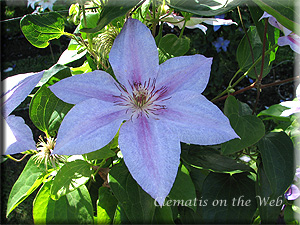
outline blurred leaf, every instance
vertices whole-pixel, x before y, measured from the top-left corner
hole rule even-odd
[[[38,166],[34,161],[32,158],[30,158],[22,172],[12,188],[9,197],[7,205],[7,210],[6,217],[22,202],[41,185],[43,181],[46,174],[45,169],[43,166],[39,167]]]
[[[50,196],[50,190],[53,180],[45,183],[39,191],[34,201],[33,206],[33,215],[34,223],[37,224],[93,224],[93,208],[91,200],[89,193],[87,189],[84,185],[62,197],[58,201],[53,200]]]
[[[97,23],[97,26],[94,28],[88,29],[90,28],[84,28],[79,31],[83,32],[90,33],[95,33],[101,30],[113,20],[124,15],[131,9],[138,4],[141,0],[128,0],[124,1],[116,0],[107,0],[100,14],[100,17]]]
[[[240,139],[236,138],[222,144],[222,153],[225,154],[231,154],[239,151],[256,143],[264,136],[265,132],[265,128],[263,123],[260,119],[253,115],[240,116],[236,114],[231,114],[229,117],[230,123],[232,127],[237,134],[240,138]]]
[[[258,203],[259,212],[262,224],[274,224],[277,222],[278,216],[281,210],[282,205],[280,204],[276,206],[277,205],[270,205],[271,201],[275,203],[276,204],[277,199],[279,200],[283,200],[283,199],[282,195],[277,195],[273,193],[272,194],[272,189],[268,178],[262,165],[262,163],[258,168],[258,174],[256,183],[257,205]]]
[[[44,85],[37,92],[32,99],[30,105],[29,111],[30,117],[35,126],[42,131],[54,137],[64,117],[73,106],[73,105],[64,102],[58,98]]]
[[[130,224],[130,223],[124,211],[120,205],[120,202],[119,202],[116,209],[114,216],[113,224]]]
[[[22,31],[24,35],[30,43],[36,47],[40,48],[44,48],[48,46],[50,40],[60,38],[64,33],[64,21],[63,17],[59,14],[55,12],[51,12],[43,15],[37,14],[30,14],[26,15],[21,19],[20,24]]]
[[[83,64],[82,66],[74,68],[72,68],[72,74],[75,75],[81,74],[85,73],[92,72],[92,70],[89,65],[88,61],[86,60]]]
[[[175,181],[171,190],[169,194],[169,198],[175,200],[182,200],[186,203],[189,201],[193,201],[196,197],[195,187],[191,178],[189,172],[185,166],[181,165],[177,174]],[[195,211],[196,211],[196,207],[193,203],[188,206],[189,207]]]
[[[116,198],[117,198],[131,223],[151,223],[154,215],[155,210],[154,199],[143,190],[132,177],[124,163],[124,162],[114,166],[109,173],[109,184]]]
[[[283,132],[278,133],[272,132],[268,134],[258,142],[258,148],[261,154],[263,164],[265,173],[269,181],[272,192],[276,197],[283,194],[291,184],[293,180],[295,171],[293,163],[294,159],[294,149],[293,144],[289,136]]]
[[[190,47],[190,43],[189,39],[185,38],[179,38],[174,34],[168,34],[164,36],[163,36],[160,41],[158,45],[159,49],[169,58],[173,57],[182,56],[188,51]]]
[[[254,172],[253,169],[246,165],[238,162],[226,156],[221,155],[218,151],[212,148],[207,147],[203,147],[195,145],[186,145],[188,146],[182,148],[182,151],[181,156],[184,161],[185,162],[194,167],[199,168],[205,169],[216,172],[227,173],[238,173],[247,171],[252,172]]]
[[[173,220],[173,215],[172,210],[170,206],[164,206],[162,207],[156,207],[153,222],[153,224],[175,224]]]
[[[57,173],[57,174],[54,179],[51,188],[50,192],[52,200],[57,200],[69,193],[77,189],[88,181],[93,173],[93,171],[90,165],[90,164],[85,161],[81,160],[76,160],[74,161],[68,162],[63,165]]]
[[[288,29],[300,35],[300,24],[297,22],[300,21],[300,17],[299,12],[295,9],[296,5],[296,1],[294,0],[285,0],[283,5],[282,0],[253,0],[261,9],[272,15],[276,18],[278,22]]]
[[[239,67],[241,68],[243,72],[245,72],[253,65],[253,61],[249,44],[246,34],[242,39],[237,49],[236,56],[238,63]],[[248,30],[247,33],[250,40],[254,58],[254,63],[262,54],[262,49],[263,45],[260,39],[259,35],[255,26],[251,26]],[[267,55],[265,57],[263,73],[263,77],[265,77],[269,72],[271,68],[270,61],[270,57],[271,56]],[[256,79],[255,69],[258,76],[260,75],[261,67],[261,60],[247,75],[252,78]]]
[[[99,190],[99,195],[97,203],[97,224],[112,224],[117,206],[118,202],[109,188],[105,187],[100,187]]]
[[[240,5],[246,1],[244,0],[192,0],[194,1],[188,0],[170,0],[168,1],[167,1],[169,6],[173,8],[177,9],[181,11],[184,11],[199,15],[206,16],[213,16],[225,13],[229,11],[239,5]]]
[[[283,111],[287,109],[287,108],[281,105],[277,104],[271,106],[267,109],[262,111],[257,115],[258,117],[261,116],[269,116],[274,119],[277,119],[283,121],[290,121],[290,118],[288,117],[284,117],[280,116]]]
[[[211,172],[207,177],[204,182],[203,186],[202,195],[203,199],[207,199],[208,205],[202,209],[203,213],[203,219],[205,223],[209,223],[242,224],[250,224],[253,216],[256,210],[255,185],[254,181],[248,177],[248,173],[241,173],[232,175],[228,174],[213,173]]]
[[[97,25],[98,20],[99,22],[99,13],[88,13],[84,14],[86,15],[86,27],[85,25],[83,15],[81,19],[80,26],[82,28],[86,28],[91,29],[96,27]]]

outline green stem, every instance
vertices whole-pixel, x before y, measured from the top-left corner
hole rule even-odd
[[[21,159],[17,159],[13,157],[10,155],[6,155],[6,157],[9,157],[7,158],[14,160],[12,161],[21,162],[24,158],[25,160],[25,157],[29,154],[25,154]]]
[[[179,39],[182,38],[183,34],[187,21],[185,18],[184,24],[181,30],[179,37]]]
[[[241,69],[238,70],[233,77],[230,82],[227,88],[220,94],[216,97],[211,100],[212,101],[214,101],[222,96],[227,93],[228,93],[229,89],[233,88],[234,87],[245,78],[254,67],[262,60],[262,56],[260,56],[249,68],[235,83],[231,85],[231,83],[235,77],[236,77],[238,73],[242,71]],[[278,48],[278,44],[274,44],[270,49],[265,52],[265,55],[270,54],[277,46]]]

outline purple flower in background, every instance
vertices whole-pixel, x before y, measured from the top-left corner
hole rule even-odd
[[[289,101],[281,102],[280,105],[290,108],[291,109],[288,109],[282,112],[281,116],[290,116],[291,114],[298,113],[300,112],[300,86],[299,84],[296,90],[296,94],[297,100],[295,101]]]
[[[300,54],[300,37],[285,27],[280,24],[276,19],[276,18],[269,14],[265,12],[261,18],[268,18],[269,23],[273,26],[281,30],[284,34],[284,36],[278,38],[278,45],[281,46],[289,45],[292,50],[299,54]]]
[[[217,52],[220,52],[222,48],[226,53],[227,49],[227,48],[230,42],[229,40],[224,40],[224,38],[223,37],[219,37],[218,36],[217,41],[215,41],[212,43],[215,47]]]
[[[30,128],[27,126],[22,118],[10,114],[31,92],[43,76],[43,71],[35,74],[33,73],[22,74],[10,77],[4,80],[2,83],[4,90],[1,96],[1,111],[3,123],[4,140],[4,144],[5,154],[13,154],[22,152],[31,149],[35,149],[35,145]]]
[[[204,90],[208,82],[213,58],[207,58],[201,55],[185,56],[170,59],[159,66],[158,51],[153,37],[149,29],[139,21],[129,18],[120,33],[115,40],[109,55],[109,60],[118,82],[113,79],[109,74],[103,71],[96,71],[67,78],[60,81],[49,88],[65,102],[76,104],[65,117],[58,132],[55,153],[67,155],[81,154],[97,150],[108,144],[114,138],[120,127],[119,136],[119,146],[124,158],[125,163],[133,177],[141,187],[162,205],[173,185],[177,172],[180,160],[180,142],[207,145],[219,144],[238,137],[231,127],[228,119],[219,109],[201,94]]]
[[[287,191],[286,191],[284,195],[287,200],[293,200],[297,199],[300,195],[300,191],[298,187],[296,185],[292,184]]]

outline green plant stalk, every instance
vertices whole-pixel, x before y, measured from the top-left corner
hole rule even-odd
[[[234,84],[228,86],[223,92],[211,100],[212,101],[214,101],[222,96],[227,93],[228,93],[229,89],[233,88],[234,87],[245,78],[254,67],[262,60],[262,56],[260,56],[249,68]],[[277,46],[278,48],[278,44],[274,44],[269,50],[265,51],[265,57],[268,53],[269,55]],[[235,74],[231,80],[230,83],[231,84],[232,80],[236,77],[239,72],[241,72],[241,69],[239,69]]]
[[[85,28],[87,28],[87,23],[86,19],[85,8],[84,4],[82,4],[83,18]],[[93,46],[92,39],[89,33],[86,33],[88,41],[89,48],[92,49],[93,49]]]
[[[183,34],[187,21],[185,18],[184,24],[182,28],[180,33],[179,38],[180,40],[182,38]]]

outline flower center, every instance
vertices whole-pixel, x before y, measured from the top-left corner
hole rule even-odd
[[[157,90],[155,85],[156,79],[150,80],[144,82],[144,83],[136,82],[132,83],[128,81],[128,82],[132,90],[127,90],[125,86],[121,84],[120,85],[116,85],[121,92],[121,96],[114,96],[118,99],[115,102],[116,105],[124,106],[128,108],[127,112],[131,112],[131,118],[135,117],[137,118],[140,116],[146,115],[148,117],[151,115],[158,115],[159,110],[165,110],[166,106],[162,102],[170,98],[164,98],[164,95],[168,89],[164,86],[158,89]]]

